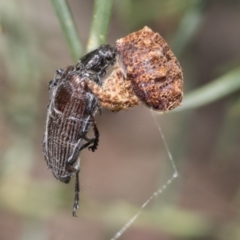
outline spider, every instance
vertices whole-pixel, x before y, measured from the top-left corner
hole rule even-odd
[[[102,87],[91,81],[86,81],[90,90],[99,98],[101,105],[115,112],[135,106],[142,102],[148,107],[154,110],[165,112],[171,110],[180,105],[183,97],[183,75],[181,67],[178,61],[163,38],[159,34],[154,32],[149,27],[144,27],[144,28],[116,41],[117,58],[117,62],[111,75],[106,79],[105,79]]]
[[[99,140],[99,134],[94,117],[95,113],[100,109],[97,96],[87,89],[86,82],[87,80],[95,82],[98,86],[102,86],[102,79],[106,73],[107,66],[114,64],[116,56],[115,48],[106,44],[82,57],[75,66],[70,66],[65,69],[58,69],[55,74],[54,79],[49,84],[50,101],[49,101],[46,124],[46,128],[42,143],[43,153],[48,166],[52,171],[53,175],[59,180],[68,184],[72,176],[76,173],[75,188],[75,194],[72,214],[76,217],[76,211],[79,207],[79,156],[82,149],[87,148],[94,152],[97,148]],[[92,124],[94,132],[94,138],[88,138],[87,135],[89,128]]]

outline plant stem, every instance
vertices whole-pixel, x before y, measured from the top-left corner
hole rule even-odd
[[[188,109],[197,108],[211,103],[232,93],[240,89],[240,68],[237,68],[218,78],[212,81],[204,86],[194,90],[185,96],[183,102],[182,106],[173,111],[179,111]]]
[[[67,43],[69,47],[71,55],[75,62],[83,53],[83,49],[82,45],[78,36],[78,31],[77,33],[76,27],[69,8],[67,2],[64,0],[51,0],[56,13],[60,22],[62,30],[67,40]]]
[[[113,0],[95,0],[94,5],[93,21],[92,22],[90,34],[87,47],[87,52],[97,48],[101,44],[105,43],[107,33],[109,24],[111,11],[113,2]]]

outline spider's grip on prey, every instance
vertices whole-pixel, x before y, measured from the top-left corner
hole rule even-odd
[[[115,112],[132,107],[136,106],[141,102],[151,109],[164,112],[174,109],[181,104],[183,96],[183,74],[180,64],[164,39],[159,34],[154,32],[149,27],[144,27],[144,28],[116,41],[117,61],[111,74],[108,78],[104,80],[102,87],[98,86],[94,82],[88,81],[87,82],[89,88],[99,99],[102,107],[105,107]]]

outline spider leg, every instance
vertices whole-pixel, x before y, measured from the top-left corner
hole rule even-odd
[[[71,170],[73,173],[74,171],[76,176],[75,183],[75,194],[74,198],[73,211],[72,213],[75,218],[76,216],[76,212],[79,207],[79,194],[80,190],[79,179],[79,171],[80,173],[79,161],[76,167],[71,165],[76,162],[76,158],[77,158],[81,150],[87,147],[91,150],[94,151],[96,150],[98,145],[99,139],[99,132],[97,128],[95,120],[92,114],[90,116],[91,118],[94,130],[95,137],[91,139],[88,139],[88,138],[84,136],[79,139],[78,143],[77,143],[72,155],[69,158],[67,164],[67,168]],[[88,142],[82,145],[81,144],[82,138]]]

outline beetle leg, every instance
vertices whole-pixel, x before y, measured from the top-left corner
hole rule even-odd
[[[94,152],[97,148],[99,140],[99,132],[97,128],[95,120],[92,114],[89,116],[91,116],[94,132],[95,137],[91,139],[90,139],[85,136],[80,137],[80,138],[77,143],[73,151],[73,152],[69,158],[68,157],[67,164],[69,166],[66,166],[74,172],[78,171],[72,166],[79,154],[79,152],[87,147],[88,147],[88,149],[93,151]],[[82,145],[81,142],[83,139],[88,142]]]
[[[88,149],[92,151],[93,153],[97,148],[99,140],[99,135],[100,135],[97,127],[96,122],[93,115],[91,113],[90,115],[92,122],[94,133],[94,138],[90,139],[89,139],[86,137],[82,137],[83,139],[87,141],[87,143],[85,143],[85,144],[81,146],[80,151],[85,148],[88,147]]]
[[[66,165],[67,163],[67,169],[73,172],[77,172],[79,169],[79,167],[78,166],[74,166],[74,164],[76,161],[76,160],[79,156],[79,154],[81,150],[81,142],[83,139],[84,138],[80,138],[76,144],[74,148],[72,153],[67,160]]]
[[[54,76],[54,79],[50,81],[48,85],[49,89],[49,91],[50,91],[55,87],[57,86],[59,81],[63,74],[64,70],[62,69],[57,69]]]
[[[79,207],[79,194],[80,190],[79,181],[79,174],[80,170],[78,166],[78,169],[76,173],[75,188],[75,195],[74,199],[73,210],[72,215],[75,217],[77,217],[76,212]]]
[[[97,149],[97,148],[99,140],[99,136],[100,136],[96,123],[94,116],[92,114],[90,115],[92,122],[93,128],[95,137],[94,137],[93,141],[93,145],[92,145],[87,148],[93,152]]]
[[[80,190],[79,179],[79,171],[80,173],[79,161],[77,161],[77,165],[76,166],[72,166],[72,162],[75,162],[78,155],[80,151],[79,150],[79,146],[78,146],[77,146],[74,151],[74,152],[70,157],[67,163],[67,169],[73,172],[75,172],[75,178],[76,176],[75,183],[75,191],[74,200],[72,216],[77,217],[76,212],[79,207],[79,194]],[[78,145],[81,141],[81,138],[78,142]]]

